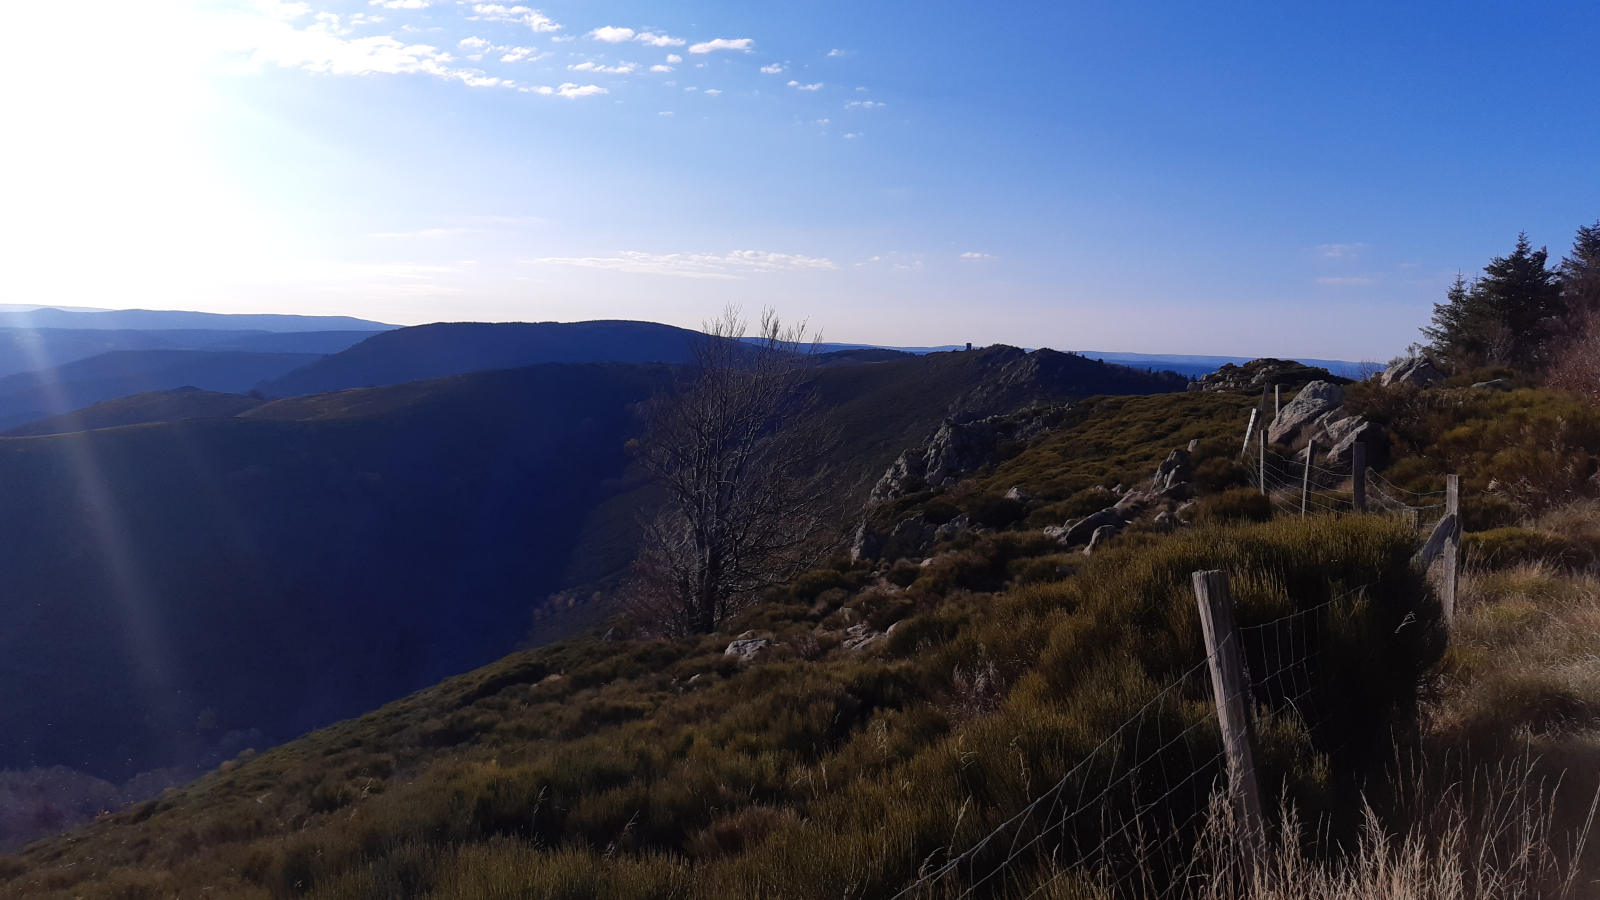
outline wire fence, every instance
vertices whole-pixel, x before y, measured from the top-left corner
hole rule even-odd
[[[1270,447],[1257,446],[1250,455],[1256,484],[1270,500],[1276,513],[1305,514],[1347,513],[1356,511],[1355,490],[1356,473],[1351,460],[1336,460],[1325,456],[1308,461],[1305,451],[1287,456]],[[1416,492],[1395,485],[1372,468],[1364,471],[1366,511],[1407,517],[1420,529],[1432,528],[1445,514],[1446,491]]]
[[[1216,709],[1237,697],[1217,697],[1209,673],[1212,654],[1171,680],[1040,795],[965,849],[935,854],[894,898],[1036,896],[1067,875],[1093,878],[1098,888],[1123,896],[1135,882],[1146,894],[1163,871],[1182,866],[1228,785],[1228,768]],[[1293,715],[1303,723],[1314,746],[1331,755],[1343,750],[1344,740],[1330,747],[1329,684],[1318,661],[1325,655],[1329,611],[1364,592],[1364,587],[1271,621],[1237,628],[1213,653],[1242,655],[1246,676],[1243,700],[1258,715]]]

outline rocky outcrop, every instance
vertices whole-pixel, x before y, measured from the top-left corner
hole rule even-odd
[[[868,521],[863,520],[857,530],[851,545],[850,556],[852,561],[875,560],[880,557],[883,547],[882,537],[870,528]]]
[[[1049,406],[1035,408],[1011,415],[990,417],[969,422],[948,421],[938,430],[928,444],[905,451],[888,469],[874,488],[870,499],[872,503],[883,503],[926,488],[952,484],[982,467],[998,461],[1003,443],[1024,441],[1050,430],[1060,423],[1068,406]]]
[[[1408,385],[1419,387],[1425,387],[1433,383],[1444,380],[1446,376],[1438,370],[1430,359],[1421,356],[1405,358],[1389,366],[1382,375],[1381,382],[1382,386]]]
[[[1260,392],[1264,386],[1276,384],[1284,388],[1294,388],[1314,381],[1345,382],[1324,368],[1304,365],[1296,361],[1271,358],[1261,358],[1240,365],[1226,364],[1215,371],[1189,383],[1188,391]]]
[[[1188,481],[1191,476],[1191,453],[1186,449],[1174,449],[1158,468],[1152,481],[1151,490],[1155,492],[1166,491]]]
[[[1268,441],[1281,444],[1292,444],[1303,434],[1312,434],[1318,424],[1341,406],[1343,402],[1343,390],[1339,385],[1324,381],[1315,381],[1306,385],[1293,400],[1282,408],[1268,428]]]

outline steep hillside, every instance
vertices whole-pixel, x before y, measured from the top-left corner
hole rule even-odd
[[[572,323],[438,323],[385,332],[282,377],[266,380],[258,387],[270,397],[282,397],[353,388],[401,383],[477,371],[520,367],[543,363],[646,362],[682,363],[688,360],[689,343],[698,333],[657,323],[621,321],[597,321]]]
[[[263,378],[272,378],[320,357],[313,354],[183,350],[114,351],[49,369],[14,374],[0,379],[0,427],[13,427],[50,416],[60,415],[98,402],[150,391],[169,390],[187,386],[228,393],[244,393]]]
[[[204,391],[190,386],[166,391],[154,391],[102,402],[64,414],[35,421],[4,433],[5,438],[59,434],[113,427],[200,418],[223,418],[235,416],[261,405],[267,401],[238,394]]]

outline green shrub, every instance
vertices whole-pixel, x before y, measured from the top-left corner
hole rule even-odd
[[[1188,511],[1190,521],[1196,524],[1223,524],[1253,522],[1265,522],[1272,517],[1272,509],[1270,499],[1259,491],[1251,488],[1234,488],[1218,494],[1208,495],[1198,499]]]

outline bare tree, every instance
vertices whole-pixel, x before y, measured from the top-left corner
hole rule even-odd
[[[644,543],[630,586],[633,608],[653,625],[670,633],[710,633],[754,598],[759,591],[817,566],[838,543],[838,517],[822,454],[832,442],[812,379],[815,343],[806,344],[806,325],[784,327],[772,310],[763,311],[759,334],[749,341],[738,308],[729,307],[718,320],[704,324],[704,336],[693,346],[690,378],[648,403],[639,460],[666,493],[663,507],[645,526]]]

